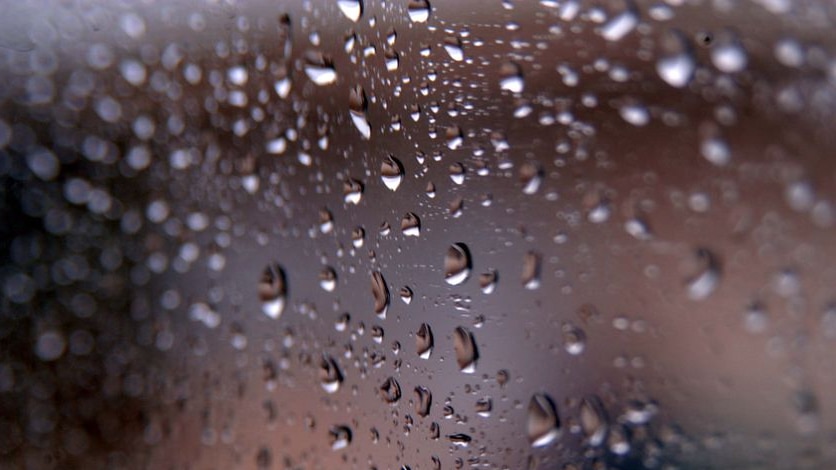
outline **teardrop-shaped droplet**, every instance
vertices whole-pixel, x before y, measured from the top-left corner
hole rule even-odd
[[[608,424],[608,418],[605,410],[600,400],[597,396],[592,395],[583,399],[580,406],[580,424],[583,431],[590,446],[596,447],[602,445],[606,437]]]
[[[354,22],[358,21],[362,15],[363,11],[363,0],[337,0],[337,3],[340,10],[347,18]]]
[[[390,300],[389,290],[383,277],[379,271],[374,271],[371,280],[374,305],[374,311],[377,316],[385,319]]]
[[[399,67],[400,61],[400,57],[398,52],[392,49],[386,49],[384,52],[384,60],[386,67],[387,71],[392,72],[397,71]]]
[[[340,315],[337,319],[335,323],[335,327],[336,331],[346,331],[349,325],[350,319],[351,318],[349,313],[345,312]]]
[[[418,216],[411,212],[407,212],[403,217],[401,221],[401,228],[402,232],[405,236],[409,236],[416,237],[420,236],[421,225]]]
[[[461,128],[454,125],[446,128],[445,133],[446,144],[449,149],[454,150],[459,149],[463,145],[464,141],[464,134]],[[463,178],[464,171],[464,167],[460,164],[457,165],[461,166],[462,171],[461,173]],[[461,182],[456,183],[461,185]]]
[[[540,284],[541,260],[540,254],[529,250],[524,256],[523,259],[522,281],[523,285],[526,289],[533,290],[539,288]]]
[[[557,439],[560,433],[560,422],[555,403],[549,396],[543,393],[538,393],[533,395],[528,406],[527,433],[532,446],[535,447],[540,447],[548,445]]]
[[[425,417],[429,415],[432,399],[432,395],[429,389],[425,387],[421,386],[416,386],[414,390],[415,390],[416,400],[415,404],[416,412],[420,417]]]
[[[322,289],[328,292],[332,292],[335,290],[337,283],[337,275],[335,270],[331,267],[325,267],[321,272],[319,277],[320,285]]]
[[[334,426],[329,431],[329,439],[332,450],[340,450],[346,448],[351,443],[352,437],[352,432],[350,428],[346,426]]]
[[[475,340],[471,332],[463,327],[457,327],[454,331],[453,335],[454,345],[454,349],[458,366],[461,371],[465,373],[475,373],[476,365],[479,355]]]
[[[372,338],[375,343],[382,344],[384,336],[384,332],[383,328],[377,325],[373,325],[370,333]]]
[[[401,389],[400,385],[397,380],[392,377],[388,377],[384,382],[379,388],[379,391],[381,396],[385,402],[390,404],[395,403],[400,399],[401,395]]]
[[[322,389],[329,393],[334,393],[338,391],[344,379],[342,372],[335,360],[330,356],[323,354],[320,364],[320,370],[319,370]]]
[[[720,280],[720,269],[719,262],[715,256],[708,250],[700,247],[696,252],[694,261],[696,265],[695,273],[686,280],[686,288],[688,297],[692,300],[704,300],[714,292],[719,284]]]
[[[500,68],[500,89],[509,91],[513,93],[519,93],[523,91],[525,83],[524,81],[521,67],[517,64],[513,62],[505,62]]]
[[[309,79],[317,85],[322,86],[333,84],[337,79],[337,73],[334,67],[333,62],[330,58],[321,53],[313,52],[309,52],[306,56],[306,60],[304,70]]]
[[[319,215],[320,231],[324,234],[330,233],[333,229],[334,224],[333,221],[333,215],[328,209],[324,208],[319,211]]]
[[[349,96],[349,113],[353,123],[364,139],[370,139],[371,133],[371,128],[367,116],[368,101],[365,92],[361,86],[358,85],[351,89]]]
[[[262,309],[263,313],[271,318],[276,319],[280,317],[284,309],[286,297],[286,278],[283,268],[277,263],[272,263],[266,267],[258,284],[258,294],[262,304]]]
[[[416,348],[418,356],[423,359],[429,359],[434,345],[434,340],[431,328],[427,323],[422,323],[419,328],[416,334]]]
[[[407,8],[408,10],[408,15],[411,21],[417,23],[423,23],[428,21],[430,14],[430,4],[428,0],[410,0]]]
[[[364,187],[363,183],[357,180],[353,179],[346,179],[343,184],[343,189],[344,199],[346,203],[357,205],[361,201],[363,193]]]
[[[449,204],[448,208],[448,212],[452,217],[456,218],[460,217],[463,213],[464,204],[464,200],[462,196],[456,196]]]
[[[459,285],[466,281],[470,274],[472,267],[472,263],[469,250],[465,244],[461,243],[455,243],[449,247],[445,255],[444,264],[445,281],[451,285]]]
[[[456,184],[460,185],[464,183],[465,173],[466,171],[464,167],[461,163],[453,163],[448,168],[450,179]]]
[[[383,159],[381,166],[381,179],[385,186],[392,191],[396,191],[403,180],[404,174],[404,170],[402,164],[394,156],[389,155]]]
[[[476,412],[478,416],[485,417],[490,417],[492,410],[492,400],[488,397],[477,400],[475,407]]]
[[[365,233],[365,229],[362,227],[355,227],[352,232],[352,243],[354,247],[358,249],[362,247],[364,243]]]

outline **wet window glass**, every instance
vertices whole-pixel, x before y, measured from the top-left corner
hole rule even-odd
[[[836,142],[836,6],[825,0],[251,0],[95,1],[21,0],[0,5],[0,469],[566,469],[830,468],[836,466],[836,376],[830,362],[836,352],[836,161],[831,154]]]

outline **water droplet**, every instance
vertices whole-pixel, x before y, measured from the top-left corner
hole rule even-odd
[[[404,174],[404,170],[401,162],[389,154],[383,161],[381,165],[381,179],[385,186],[392,191],[396,191],[403,180]]]
[[[509,372],[504,369],[502,369],[497,372],[496,379],[497,383],[502,387],[506,384],[508,383],[510,376]]]
[[[421,386],[416,386],[414,390],[416,397],[416,401],[415,405],[416,413],[421,417],[425,417],[429,414],[432,401],[432,395],[429,389],[425,387]]]
[[[322,289],[328,292],[332,292],[335,290],[337,283],[337,275],[335,270],[331,267],[325,267],[319,275],[320,285]]]
[[[586,344],[586,336],[583,330],[568,323],[562,326],[562,332],[564,345],[564,349],[571,355],[579,355],[584,351]]]
[[[517,64],[513,62],[505,62],[500,68],[500,89],[512,92],[513,93],[521,93],[524,89],[525,82],[524,81],[521,67]]]
[[[349,111],[352,121],[364,139],[370,139],[371,133],[371,129],[370,124],[367,118],[367,113],[368,103],[365,92],[361,86],[357,85],[350,91],[349,98]]]
[[[461,147],[464,141],[463,132],[460,127],[454,125],[446,128],[445,132],[446,144],[449,149],[455,150]],[[464,168],[460,163],[454,164],[460,166],[462,170],[461,173],[463,182]],[[457,184],[461,184],[461,182],[457,182]],[[456,182],[455,178],[453,182]],[[451,176],[452,179],[452,173]]]
[[[638,25],[638,17],[637,13],[629,9],[615,16],[601,28],[601,35],[608,41],[616,42],[620,40],[633,30]]]
[[[352,232],[352,243],[354,247],[359,249],[364,245],[365,231],[362,227],[356,227]]]
[[[319,212],[320,231],[324,234],[330,233],[333,229],[334,226],[332,213],[328,209],[323,208]]]
[[[542,447],[550,444],[558,438],[560,433],[560,422],[555,404],[551,397],[543,393],[538,393],[533,395],[529,403],[528,409],[527,430],[528,437],[533,447]]]
[[[360,181],[352,179],[345,179],[343,186],[344,199],[346,203],[350,203],[356,205],[361,201],[364,189],[364,185]]]
[[[461,40],[457,37],[451,36],[447,36],[444,41],[443,46],[449,57],[455,61],[460,61],[464,60],[464,52],[462,48]]]
[[[319,371],[322,388],[328,393],[334,393],[338,391],[344,379],[342,372],[335,360],[330,356],[323,354],[320,364],[320,369]]]
[[[400,399],[401,395],[401,389],[400,385],[397,380],[392,377],[388,377],[384,382],[379,388],[380,394],[385,402],[391,404],[396,403]]]
[[[329,431],[329,439],[331,447],[333,451],[344,449],[351,443],[352,437],[352,432],[350,428],[346,426],[334,426]]]
[[[715,44],[711,51],[711,60],[715,67],[720,71],[726,73],[736,73],[745,69],[748,62],[748,58],[746,52],[735,35],[730,32],[723,32],[717,36]]]
[[[419,237],[421,228],[420,220],[417,215],[411,212],[407,212],[403,217],[401,221],[401,227],[402,233],[406,236]]]
[[[284,309],[286,296],[286,278],[283,268],[277,263],[273,263],[266,267],[258,284],[258,291],[259,297],[262,303],[262,309],[263,313],[271,318],[276,319],[280,317]]]
[[[637,218],[627,219],[624,225],[625,231],[638,240],[648,240],[654,238],[647,223],[643,219]]]
[[[358,21],[362,15],[363,9],[363,0],[338,0],[337,3],[340,10],[347,18],[354,22]]]
[[[647,125],[650,120],[650,115],[646,107],[637,103],[629,103],[622,106],[619,110],[621,117],[627,122],[635,126],[640,127]]]
[[[404,304],[408,305],[412,302],[413,296],[413,292],[411,288],[407,286],[403,286],[400,290],[400,295],[401,299],[404,303]]]
[[[349,313],[342,313],[337,319],[335,323],[335,330],[342,332],[347,330],[349,323],[351,318]]]
[[[489,398],[482,398],[477,401],[475,407],[476,412],[479,416],[484,417],[490,417],[492,410],[492,400]]]
[[[580,423],[589,445],[596,447],[602,445],[607,434],[608,418],[605,410],[600,400],[597,396],[592,395],[583,399],[580,406]]]
[[[382,344],[384,337],[384,331],[382,327],[376,325],[371,327],[371,336],[374,342],[378,344]]]
[[[688,45],[684,35],[677,31],[673,30],[666,33],[662,38],[660,42],[660,46],[661,50],[660,57],[656,64],[656,70],[660,77],[669,85],[677,88],[681,88],[687,85],[692,79],[696,66],[696,62]]]
[[[457,327],[454,331],[453,335],[454,347],[457,363],[461,371],[465,373],[474,373],[476,368],[476,364],[479,356],[477,347],[472,333],[463,327]]]
[[[519,174],[520,176],[520,180],[523,185],[523,192],[526,194],[533,194],[537,192],[540,186],[542,180],[543,174],[542,170],[537,163],[530,162],[526,162],[521,165]]]
[[[333,65],[333,61],[328,57],[320,53],[310,52],[306,56],[306,61],[304,70],[309,79],[317,85],[322,86],[329,85],[335,83],[337,79],[337,73]]]
[[[423,359],[429,359],[434,343],[433,333],[430,326],[426,323],[422,323],[419,328],[416,334],[416,348],[418,356]]]
[[[35,353],[42,361],[53,361],[58,359],[64,354],[66,347],[66,340],[64,336],[60,331],[50,330],[51,331],[46,331],[39,335],[35,347]]]
[[[440,427],[438,423],[436,422],[432,422],[430,426],[429,435],[430,439],[435,440],[439,439],[440,435]]]
[[[457,196],[450,202],[448,208],[448,212],[452,217],[456,218],[460,217],[463,213],[464,200],[462,196]]]
[[[385,319],[390,300],[389,290],[383,277],[379,271],[374,271],[371,279],[372,291],[374,302],[374,311],[377,316]]]
[[[496,270],[491,270],[481,274],[479,279],[480,287],[483,293],[490,294],[494,292],[496,285],[498,281],[498,274]]]
[[[451,285],[459,285],[466,281],[470,274],[472,267],[472,263],[469,250],[465,244],[461,243],[455,243],[449,247],[445,255],[444,264],[445,281]]]
[[[688,297],[692,300],[704,300],[714,292],[719,284],[720,278],[720,269],[719,262],[715,256],[707,249],[701,248],[696,251],[694,259],[695,269],[695,274],[690,277],[686,280],[686,288]]]
[[[629,453],[631,449],[631,446],[628,438],[626,429],[621,425],[615,425],[610,428],[610,432],[608,440],[608,445],[611,452],[617,455],[625,455]]]
[[[540,254],[529,250],[523,257],[522,281],[523,285],[526,289],[533,290],[539,288],[540,284],[541,260]]]
[[[731,153],[729,148],[725,141],[718,137],[710,137],[702,140],[700,147],[700,152],[705,159],[717,166],[723,166],[728,164],[731,159]]]
[[[391,230],[391,228],[390,224],[386,221],[382,222],[379,228],[379,234],[383,237],[388,236]]]
[[[431,9],[429,1],[425,0],[410,0],[407,8],[409,17],[412,22],[421,23],[427,22],[429,18]]]
[[[467,447],[472,440],[471,436],[463,433],[457,433],[453,434],[450,434],[446,436],[449,441],[455,445],[461,447]]]

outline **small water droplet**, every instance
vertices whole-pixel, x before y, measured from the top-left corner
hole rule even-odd
[[[304,70],[309,79],[317,85],[322,86],[329,85],[335,83],[338,77],[331,59],[321,53],[313,52],[309,52],[306,56],[306,61]]]
[[[335,327],[336,331],[342,332],[347,330],[350,320],[350,314],[346,312],[341,314],[337,319],[335,323]]]
[[[384,337],[384,331],[382,327],[376,325],[372,326],[370,334],[374,342],[378,344],[382,344]]]
[[[571,355],[580,355],[585,350],[586,344],[586,336],[583,330],[568,323],[562,326],[562,332],[564,345],[564,349]]]
[[[720,269],[719,262],[715,255],[708,250],[703,248],[698,248],[693,261],[695,265],[694,274],[686,280],[686,288],[688,297],[692,300],[704,300],[714,292],[719,284],[720,280]]]
[[[419,328],[416,334],[416,348],[418,356],[423,359],[429,359],[434,343],[433,333],[430,326],[426,323],[422,323]]]
[[[528,406],[527,433],[532,446],[535,447],[542,447],[550,444],[558,438],[560,433],[560,422],[555,403],[549,396],[543,393],[538,393],[532,396]]]
[[[627,122],[635,126],[640,127],[647,125],[650,120],[650,115],[646,107],[638,103],[632,102],[622,106],[619,110],[621,117]]]
[[[446,436],[449,441],[455,445],[459,447],[467,447],[472,440],[471,436],[463,433],[457,433],[453,434],[450,434]]]
[[[345,202],[356,205],[361,201],[364,189],[364,185],[360,181],[352,179],[346,179],[343,184],[343,188],[344,198]]]
[[[505,62],[500,68],[500,89],[512,92],[513,93],[521,93],[524,89],[525,84],[521,67],[517,64],[513,62]]]
[[[350,428],[346,426],[334,426],[329,431],[329,439],[331,447],[333,451],[344,449],[351,443],[352,437],[352,432]]]
[[[600,400],[597,396],[591,395],[583,399],[580,406],[580,423],[589,445],[596,447],[602,445],[606,437],[608,424],[608,418],[605,410]]]
[[[352,243],[355,248],[360,248],[364,245],[365,232],[364,228],[360,227],[355,227],[352,232]]]
[[[445,281],[451,285],[459,285],[466,281],[470,274],[472,267],[472,263],[469,250],[465,244],[461,243],[455,243],[448,248],[444,260],[444,265]]]
[[[381,179],[385,186],[392,191],[396,191],[403,180],[404,170],[401,162],[389,154],[383,161],[381,165]]]
[[[320,364],[320,369],[319,371],[322,388],[328,393],[336,393],[339,389],[344,379],[342,372],[335,360],[330,356],[323,354]]]
[[[490,294],[494,292],[496,285],[498,281],[498,274],[496,270],[491,270],[481,274],[479,279],[480,287],[483,293]]]
[[[401,389],[400,385],[397,380],[392,377],[388,377],[384,382],[379,388],[380,394],[383,399],[386,403],[392,404],[397,402],[401,397]]]
[[[416,237],[420,236],[421,227],[420,220],[417,215],[411,212],[407,212],[403,217],[401,221],[401,229],[404,236],[409,236]]]
[[[453,36],[447,36],[444,41],[443,46],[449,57],[455,61],[460,61],[464,60],[464,52],[462,46],[461,40],[457,37]]]
[[[696,66],[696,62],[683,34],[678,31],[672,30],[663,35],[660,42],[660,46],[661,50],[660,57],[656,64],[656,70],[660,77],[669,85],[678,88],[685,87],[692,79]]]
[[[322,289],[328,292],[332,292],[335,290],[337,283],[337,275],[335,270],[331,267],[325,267],[321,272],[319,276],[320,285]]]
[[[525,288],[529,290],[533,290],[539,288],[540,284],[541,260],[541,255],[533,251],[529,251],[523,256],[522,283]]]
[[[745,69],[748,62],[748,58],[745,50],[734,33],[728,32],[719,33],[714,46],[711,50],[711,60],[715,67],[720,71],[726,73],[736,73]]]
[[[410,0],[407,8],[408,10],[408,15],[411,21],[417,23],[424,23],[428,21],[430,14],[430,9],[431,9],[429,1],[425,0]]]
[[[479,355],[475,340],[471,332],[463,327],[457,327],[453,332],[454,347],[457,363],[461,371],[465,373],[475,373],[476,365]]]
[[[371,128],[367,116],[368,101],[365,92],[361,86],[358,85],[351,89],[349,96],[349,113],[353,123],[364,139],[370,139],[371,133]]]
[[[363,11],[363,0],[337,0],[337,3],[340,10],[347,18],[354,22],[358,21],[362,15]]]
[[[523,193],[531,195],[537,192],[540,186],[542,180],[543,174],[542,170],[537,163],[530,162],[526,162],[521,165],[519,174],[520,180],[523,185]]]
[[[638,14],[630,9],[627,9],[609,20],[600,30],[602,36],[608,41],[616,42],[619,41],[634,29],[638,24]]]
[[[413,296],[413,292],[411,288],[407,286],[403,286],[400,290],[400,295],[401,299],[404,303],[404,304],[408,305],[412,302]]]
[[[259,297],[262,303],[262,309],[263,313],[271,318],[276,319],[280,317],[284,309],[286,297],[286,278],[283,268],[277,263],[272,263],[266,267],[258,284],[258,291]]]
[[[374,271],[371,279],[372,291],[374,302],[374,311],[377,316],[385,319],[390,300],[389,290],[383,277],[379,271]]]
[[[476,412],[479,416],[484,417],[490,417],[492,410],[492,400],[488,397],[477,400],[475,407]]]
[[[327,209],[324,208],[319,211],[319,216],[320,230],[323,234],[327,234],[332,231],[334,226],[332,213]]]
[[[415,405],[416,413],[421,417],[426,417],[430,413],[430,409],[432,401],[432,395],[429,389],[425,387],[421,386],[416,386],[414,390],[415,391],[416,399]]]

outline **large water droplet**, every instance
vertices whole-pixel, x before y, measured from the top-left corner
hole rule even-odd
[[[533,395],[529,403],[528,409],[527,426],[527,433],[532,446],[539,447],[548,445],[557,439],[560,433],[560,422],[555,403],[549,396],[543,393],[538,393]]]
[[[460,61],[464,60],[464,52],[462,46],[461,41],[458,37],[452,36],[448,36],[444,41],[443,46],[449,57],[455,61]]]
[[[322,86],[333,84],[337,79],[337,73],[333,65],[333,61],[328,57],[320,53],[310,52],[306,56],[306,60],[304,70],[309,79],[317,85]]]
[[[445,281],[451,285],[458,285],[466,281],[470,274],[472,267],[472,263],[469,250],[465,244],[461,243],[455,243],[449,247],[445,255],[444,264]]]
[[[401,221],[401,227],[402,233],[406,236],[419,237],[421,228],[420,220],[417,215],[411,212],[407,212],[403,217]]]
[[[262,303],[262,309],[263,313],[271,318],[276,319],[280,317],[284,309],[286,297],[286,278],[283,268],[277,263],[272,263],[266,267],[258,284],[258,291],[259,297]]]
[[[457,327],[453,332],[454,347],[457,363],[461,371],[465,373],[474,373],[479,355],[475,340],[471,332],[463,327]]]
[[[412,22],[421,23],[427,22],[429,18],[431,9],[429,1],[425,0],[410,0],[408,7],[408,13],[409,17]]]
[[[320,369],[319,371],[322,388],[328,393],[334,393],[338,391],[343,381],[343,374],[335,360],[330,356],[323,354],[320,364]]]
[[[362,87],[358,85],[350,91],[349,98],[349,113],[354,124],[364,139],[370,139],[371,133],[371,128],[367,116],[368,101],[365,92]]]
[[[421,417],[425,417],[429,414],[432,401],[432,395],[429,389],[425,387],[421,386],[416,386],[414,390],[415,391],[416,399],[415,405],[416,413]]]
[[[390,300],[389,290],[383,277],[379,271],[374,271],[371,279],[372,291],[374,302],[374,311],[377,316],[385,319]]]
[[[423,359],[429,359],[434,343],[433,334],[430,326],[426,323],[422,323],[419,328],[416,334],[416,348],[418,356]]]
[[[354,22],[358,21],[362,15],[363,9],[363,0],[338,0],[337,3],[340,10],[347,18]]]
[[[381,165],[381,179],[385,186],[392,191],[396,191],[403,180],[404,174],[404,170],[401,162],[389,154],[383,161]]]
[[[401,389],[400,385],[397,380],[392,377],[388,377],[384,382],[379,388],[379,391],[381,396],[385,402],[390,404],[395,403],[400,399],[401,395]]]

